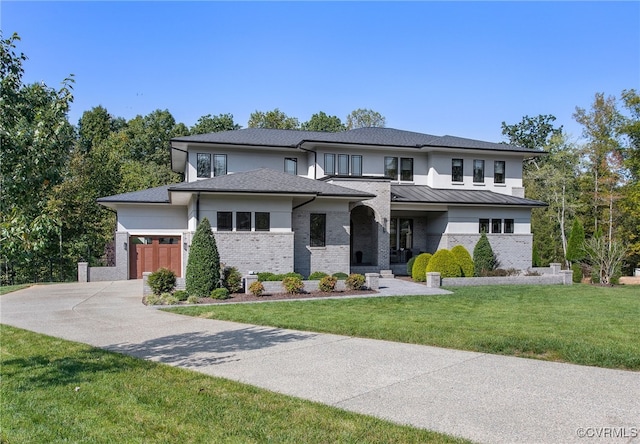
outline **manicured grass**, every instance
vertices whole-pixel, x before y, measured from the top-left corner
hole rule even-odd
[[[355,299],[191,307],[172,309],[176,313],[269,326],[429,345],[497,354],[511,355],[603,367],[640,370],[640,289],[636,287],[603,287],[583,285],[553,286],[503,286],[455,288],[453,295]]]
[[[0,443],[54,443],[58,442],[115,443],[138,443],[163,442],[192,443],[333,442],[415,442],[458,443],[466,441],[427,431],[394,424],[385,421],[290,397],[234,382],[114,353],[6,326],[0,325],[1,348],[0,355]]]
[[[0,296],[5,294],[25,288],[29,287],[31,285],[29,284],[20,284],[18,285],[14,285],[0,286]]]

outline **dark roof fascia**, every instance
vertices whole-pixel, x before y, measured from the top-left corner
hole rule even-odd
[[[318,145],[323,145],[327,146],[338,145],[360,147],[383,148],[397,148],[411,150],[411,149],[416,150],[421,149],[423,145],[405,145],[387,144],[365,143],[346,142],[338,141],[325,141],[310,139],[312,140],[303,140],[300,145],[309,143],[313,143],[317,146]]]
[[[444,146],[436,144],[426,144],[421,147],[422,150],[427,151],[440,151],[444,152],[454,150],[459,150],[472,151],[483,153],[490,152],[503,153],[505,152],[517,154],[530,154],[534,155],[547,154],[546,152],[542,151],[527,150],[516,147],[513,149],[482,148],[474,147],[450,146]],[[513,145],[505,145],[505,147],[511,146]]]
[[[232,142],[215,142],[199,141],[195,142],[183,141],[178,141],[176,142],[187,144],[192,146],[199,145],[204,145],[219,146],[226,147],[224,146],[242,147],[248,149],[262,148],[283,149],[297,149],[300,144],[284,145],[276,145],[266,144],[262,145],[256,144],[230,143]],[[173,147],[173,140],[172,142],[172,149]]]
[[[315,197],[332,197],[349,199],[352,198],[372,198],[376,196],[368,193],[356,194],[343,194],[321,193],[299,192],[294,192],[290,191],[284,192],[264,191],[256,190],[222,190],[200,189],[169,189],[169,193],[190,193],[213,194],[218,194],[235,195],[239,194],[248,195],[288,196],[298,197],[302,196]]]

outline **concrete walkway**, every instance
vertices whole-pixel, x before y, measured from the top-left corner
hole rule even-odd
[[[640,443],[640,373],[605,369],[333,335],[319,334],[179,316],[142,306],[140,281],[37,286],[0,297],[0,322],[22,328],[213,375],[240,381],[271,390],[395,421],[488,443],[542,442],[547,443],[601,441],[596,436],[607,442]],[[409,282],[383,280],[384,292],[407,291]]]

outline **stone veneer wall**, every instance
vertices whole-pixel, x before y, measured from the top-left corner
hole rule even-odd
[[[86,273],[79,273],[78,278],[79,282],[97,282],[121,280],[127,280],[129,277],[129,256],[128,251],[129,245],[128,232],[116,232],[115,237],[115,242],[116,266],[110,267],[88,267]]]
[[[292,228],[295,233],[295,238],[293,250],[295,259],[293,270],[307,277],[313,272],[320,271],[330,274],[338,272],[348,273],[350,264],[349,257],[350,242],[349,237],[349,213],[345,211],[336,211],[308,210],[306,206],[293,211],[292,220]],[[326,247],[310,247],[310,213],[326,213]]]
[[[499,267],[504,269],[513,268],[520,270],[526,270],[531,268],[532,264],[532,234],[487,234],[489,242],[499,262]],[[472,256],[476,244],[480,238],[480,234],[448,234],[444,233],[441,238],[437,249],[450,249],[457,245],[463,245],[469,252]]]
[[[221,263],[230,266],[236,267],[242,275],[254,272],[270,271],[277,274],[290,272],[294,270],[294,233],[290,232],[214,232]]]

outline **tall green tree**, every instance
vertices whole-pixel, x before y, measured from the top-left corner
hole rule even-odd
[[[190,133],[194,135],[199,134],[204,134],[224,131],[237,130],[241,128],[241,125],[235,123],[232,114],[220,114],[216,116],[212,116],[210,113],[199,118],[195,125],[190,128]]]
[[[198,225],[190,247],[185,279],[186,289],[189,295],[200,297],[209,297],[211,293],[218,285],[220,278],[220,261],[216,243],[209,221],[205,216]]]
[[[577,217],[573,222],[572,228],[569,236],[566,257],[567,261],[574,263],[583,260],[585,256],[584,248],[585,238],[585,233],[582,224]]]
[[[337,116],[329,116],[321,110],[319,113],[313,114],[309,121],[302,123],[301,128],[303,130],[325,132],[338,132],[343,131],[347,128]]]
[[[358,108],[349,114],[346,119],[346,126],[348,130],[367,127],[386,127],[386,118],[376,111],[369,109]]]
[[[256,110],[255,112],[251,113],[248,123],[248,127],[251,128],[280,129],[295,130],[301,128],[297,118],[288,116],[277,108],[273,110],[264,112]]]

